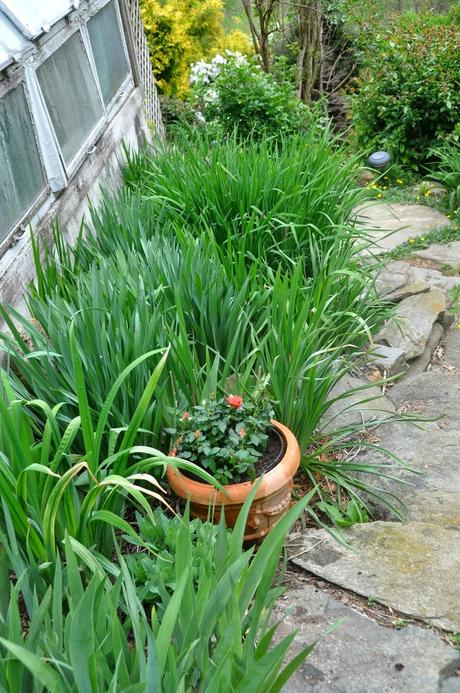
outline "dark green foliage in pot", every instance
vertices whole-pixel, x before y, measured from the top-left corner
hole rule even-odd
[[[412,23],[408,22],[372,33],[366,41],[363,57],[364,65],[358,80],[358,91],[352,98],[352,109],[354,133],[359,146],[369,152],[382,148],[389,149],[400,163],[418,166],[426,163],[430,157],[430,150],[454,129],[460,118],[460,32],[456,26],[433,25],[429,22],[419,18]]]
[[[179,456],[195,463],[207,470],[222,484],[238,483],[248,479],[254,480],[257,476],[254,466],[262,457],[267,447],[270,421],[274,414],[273,405],[262,388],[258,388],[251,396],[243,398],[238,395],[231,395],[217,399],[215,395],[193,407],[191,411],[185,411],[177,419],[176,428],[167,430],[173,437],[173,447],[169,454],[173,456]]]

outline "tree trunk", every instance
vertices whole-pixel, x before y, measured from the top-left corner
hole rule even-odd
[[[306,0],[298,6],[299,40],[299,52],[297,61],[296,80],[297,93],[307,105],[311,102],[315,88],[321,80],[323,55],[322,42],[322,0]],[[322,89],[321,83],[318,90]]]
[[[254,49],[261,59],[262,67],[265,72],[270,72],[272,63],[269,39],[271,31],[270,26],[271,18],[276,5],[279,3],[279,0],[242,0],[242,4],[249,23]],[[254,18],[253,7],[257,8],[258,21]]]
[[[306,46],[304,41],[299,50],[296,63],[296,74],[295,78],[296,82],[296,92],[297,98],[302,99],[302,91],[304,68],[304,64],[306,52]]]
[[[260,54],[260,37],[257,28],[257,26],[254,20],[252,9],[252,0],[242,0],[243,8],[247,17],[251,33],[254,49],[257,54]]]

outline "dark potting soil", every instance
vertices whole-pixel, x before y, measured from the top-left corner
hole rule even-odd
[[[278,465],[285,453],[286,447],[286,441],[280,432],[274,428],[268,429],[268,438],[267,447],[262,457],[260,457],[254,466],[254,480],[273,469]],[[251,477],[247,474],[240,477],[231,483],[242,483],[247,481],[251,481]],[[194,480],[203,483],[207,483],[195,475],[181,471],[182,474]]]

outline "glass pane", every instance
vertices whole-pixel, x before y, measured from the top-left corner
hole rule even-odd
[[[88,29],[97,70],[105,105],[109,103],[116,93],[129,72],[129,68],[123,46],[115,4],[112,0],[88,22]]]
[[[65,162],[69,163],[78,152],[102,116],[102,108],[88,58],[84,49],[80,33],[76,32],[38,68],[37,75]]]
[[[32,205],[45,186],[45,181],[41,167],[39,156],[23,86],[19,85],[0,100],[0,240],[2,240]]]

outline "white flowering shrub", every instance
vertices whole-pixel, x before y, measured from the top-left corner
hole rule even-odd
[[[231,62],[237,65],[249,64],[247,58],[239,53],[225,50],[224,55],[218,54],[209,62],[202,60],[195,63],[191,66],[190,79],[190,84],[194,87],[202,87],[211,84],[220,73],[223,66]]]
[[[227,51],[223,54],[215,56],[210,62],[200,61],[192,66],[190,80],[198,111],[208,126],[215,127],[225,134],[232,132],[236,129],[241,136],[245,137],[251,134],[255,136],[274,135],[289,132],[297,132],[307,129],[312,119],[312,112],[295,97],[291,86],[279,84],[273,75],[265,73],[255,61],[237,53]]]

